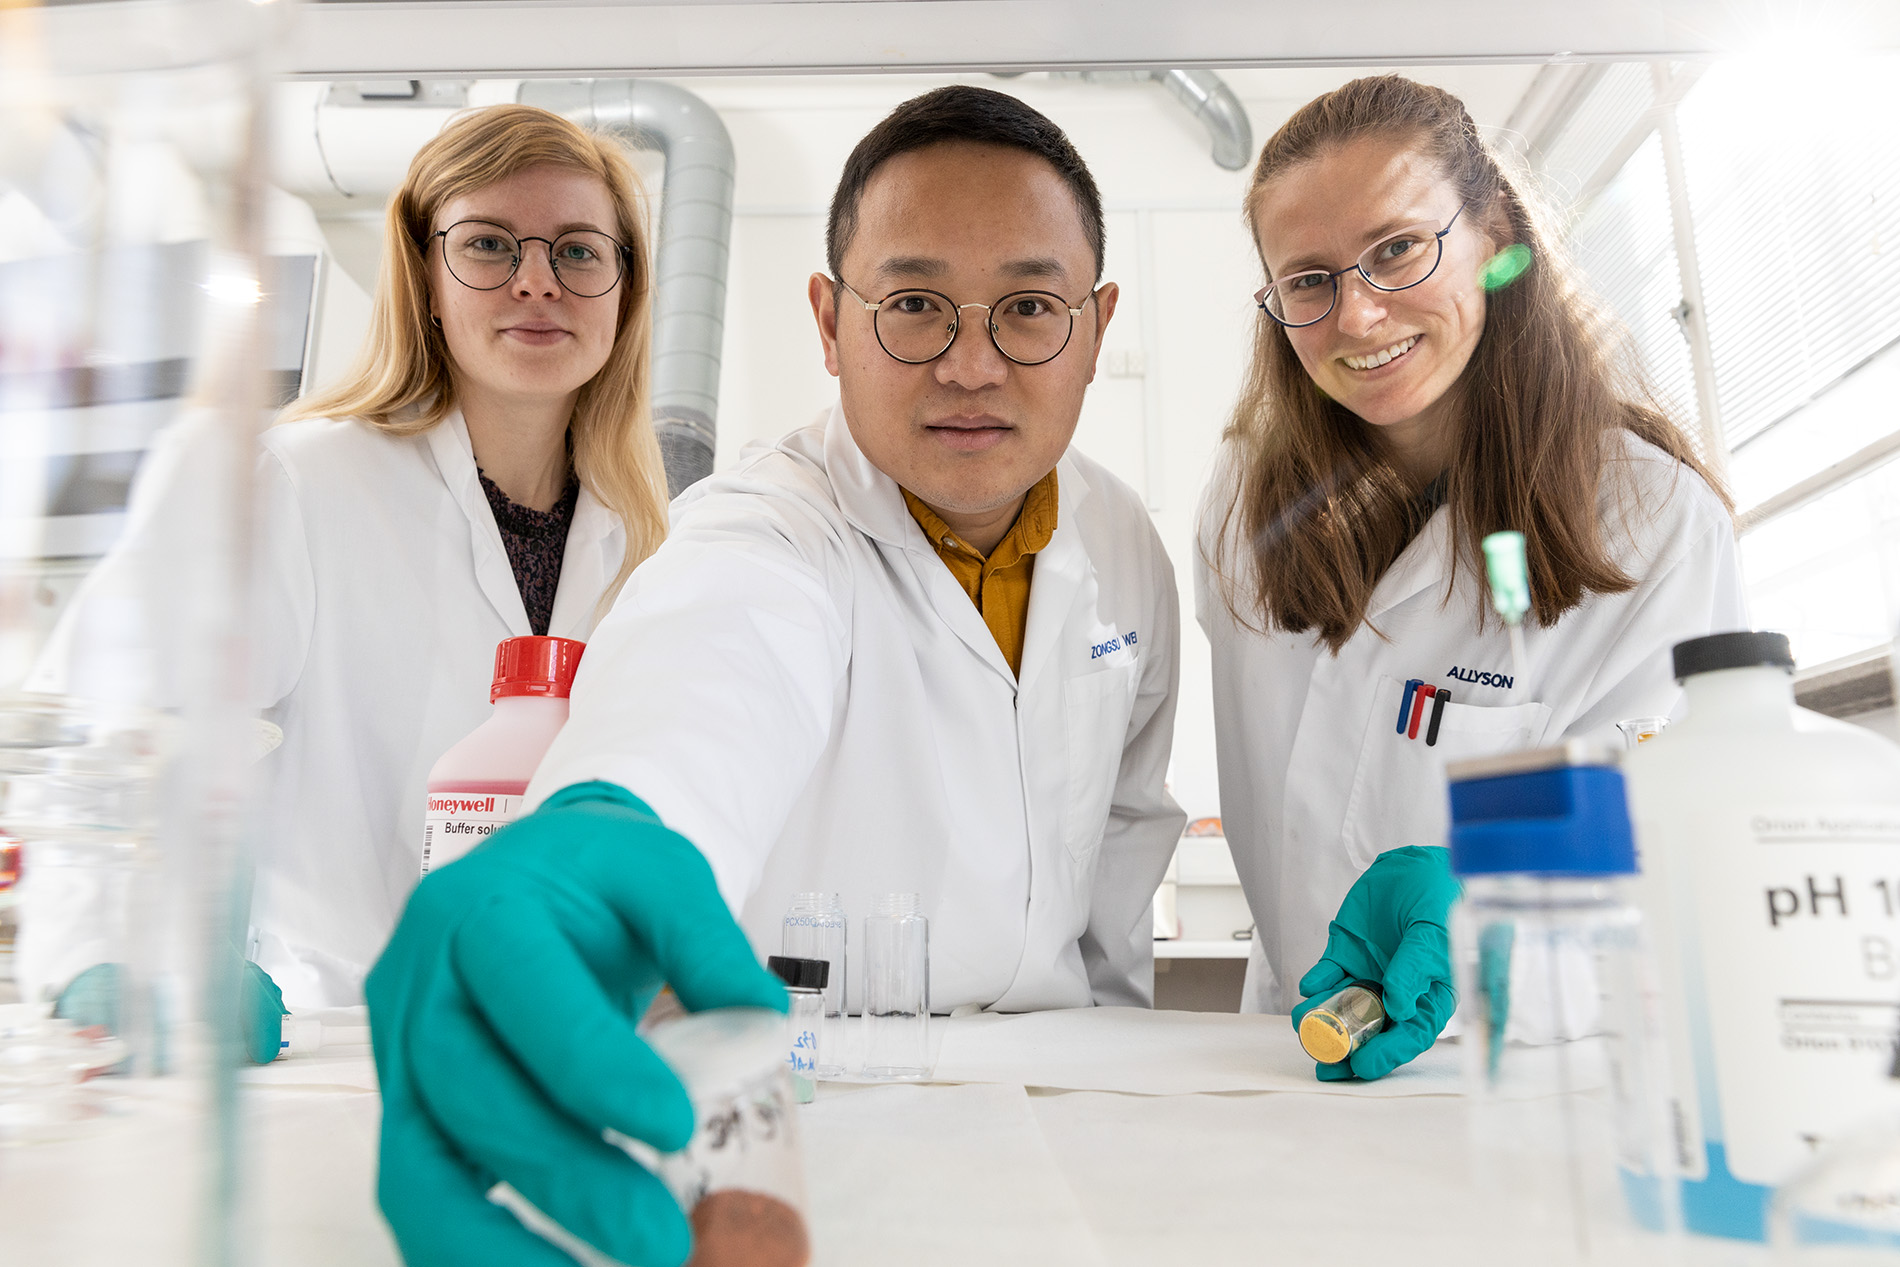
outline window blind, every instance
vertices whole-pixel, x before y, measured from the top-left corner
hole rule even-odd
[[[1678,108],[1685,174],[1704,290],[1716,385],[1729,446],[1737,450],[1900,337],[1900,135],[1886,124],[1892,108],[1891,80],[1872,67],[1832,66],[1826,82],[1780,67],[1771,75],[1757,64],[1724,63],[1703,76]]]
[[[1617,63],[1607,67],[1559,131],[1545,140],[1535,162],[1547,196],[1566,209],[1595,177],[1633,128],[1643,121],[1653,101],[1652,73],[1647,63]]]
[[[1572,224],[1567,243],[1574,259],[1602,303],[1628,330],[1628,348],[1656,395],[1658,404],[1700,444],[1699,415],[1690,351],[1675,315],[1682,293],[1660,137],[1651,135],[1617,174],[1578,214]]]

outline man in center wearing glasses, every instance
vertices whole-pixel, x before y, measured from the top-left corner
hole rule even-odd
[[[626,1261],[666,1261],[684,1245],[677,1209],[605,1194],[633,1164],[599,1142],[603,1125],[676,1148],[692,1123],[682,1093],[632,1035],[627,1014],[664,977],[689,1008],[783,1001],[756,960],[779,950],[782,918],[799,892],[838,893],[851,926],[850,1009],[863,1006],[862,920],[884,894],[918,894],[929,922],[930,1009],[1024,1010],[1152,1003],[1151,903],[1184,821],[1165,789],[1178,675],[1178,604],[1171,564],[1138,495],[1070,445],[1119,292],[1104,283],[1101,197],[1061,129],[1019,100],[984,88],[948,87],[905,102],[855,147],[830,208],[827,274],[812,276],[808,294],[840,401],[824,418],[695,486],[673,503],[671,537],[633,576],[584,653],[567,724],[527,793],[537,812],[423,883],[369,985],[385,1099],[383,1201],[406,1251],[454,1249],[442,1261],[518,1261],[529,1249],[478,1197],[498,1175],[575,1232]],[[460,1070],[455,1092],[409,1071],[434,1065]]]
[[[1151,901],[1183,822],[1164,789],[1177,685],[1178,606],[1170,562],[1137,494],[1070,446],[1118,291],[1101,280],[1103,229],[1098,192],[1080,157],[1052,121],[1004,93],[954,86],[906,102],[862,140],[846,163],[827,227],[828,274],[813,274],[808,289],[827,365],[842,397],[825,417],[688,491],[673,507],[671,537],[599,628],[574,691],[572,717],[530,790],[530,803],[571,784],[602,779],[626,788],[702,851],[759,955],[778,952],[783,917],[799,892],[837,893],[854,925],[887,893],[918,893],[930,923],[932,1010],[972,1004],[1009,1011],[1151,1002]]]

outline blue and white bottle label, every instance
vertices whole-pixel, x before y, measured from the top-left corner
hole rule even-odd
[[[1889,1077],[1900,1027],[1900,806],[1786,807],[1749,812],[1743,833],[1711,831],[1693,873],[1708,1021],[1728,1169],[1738,1180],[1777,1185],[1813,1158],[1829,1139],[1857,1128],[1875,1115],[1900,1108],[1900,1084]]]

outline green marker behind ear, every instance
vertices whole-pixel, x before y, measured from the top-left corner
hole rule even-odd
[[[1505,623],[1509,635],[1513,665],[1513,691],[1525,676],[1526,657],[1520,625],[1531,604],[1525,538],[1521,532],[1501,531],[1486,536],[1482,542],[1493,606]]]

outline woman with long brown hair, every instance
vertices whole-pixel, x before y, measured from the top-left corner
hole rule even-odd
[[[1252,364],[1202,511],[1197,608],[1212,646],[1223,822],[1257,925],[1243,1008],[1298,1013],[1351,977],[1384,981],[1389,1027],[1325,1077],[1378,1077],[1430,1046],[1453,1009],[1443,917],[1454,891],[1445,857],[1444,762],[1586,736],[1616,741],[1618,720],[1669,713],[1678,698],[1667,655],[1675,641],[1745,624],[1729,502],[1684,431],[1658,408],[1455,96],[1395,75],[1353,81],[1299,109],[1262,149],[1245,211],[1265,271]],[[1478,542],[1501,529],[1524,534],[1532,599],[1521,670],[1489,602]]]
[[[485,718],[496,643],[513,635],[550,634],[585,640],[621,585],[665,536],[666,487],[648,410],[651,309],[645,221],[637,179],[620,146],[545,110],[508,104],[462,114],[420,150],[389,207],[372,326],[359,362],[339,386],[294,405],[263,439],[260,619],[251,639],[260,663],[259,701],[284,732],[283,745],[265,760],[270,800],[252,910],[253,955],[295,1006],[333,1006],[360,1002],[362,983],[419,876],[425,781],[433,761]]]

